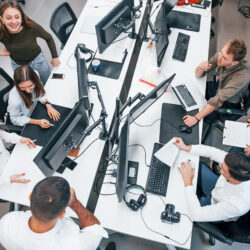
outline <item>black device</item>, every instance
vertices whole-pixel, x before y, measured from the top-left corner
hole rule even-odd
[[[75,164],[74,162],[69,159],[65,160],[68,162],[66,165],[64,161],[71,149],[75,149],[79,147],[80,143],[82,142],[80,139],[88,125],[88,119],[82,100],[80,100],[71,111],[60,126],[42,149],[36,156],[33,160],[40,169],[44,174],[46,176],[50,176],[54,174],[60,167],[62,172],[66,167],[70,167],[70,163]]]
[[[132,31],[129,35],[130,38],[136,38],[135,29],[135,23],[136,13],[142,6],[142,0],[137,7],[134,7],[134,0],[122,0],[106,15],[95,25],[96,32],[99,51],[102,54],[108,46],[123,32],[127,32],[132,27]]]
[[[189,134],[192,133],[192,128],[187,126],[188,125],[181,125],[180,124],[179,129],[180,132],[189,133]]]
[[[124,194],[124,200],[126,204],[130,209],[134,211],[138,211],[138,209],[143,207],[146,203],[147,202],[147,198],[146,193],[143,187],[139,185],[131,185],[127,187]],[[137,200],[131,199],[128,202],[126,198],[126,193],[130,192],[134,189],[141,190],[143,193],[139,195],[139,196]]]
[[[183,62],[185,61],[188,49],[189,42],[190,40],[190,36],[186,34],[179,32],[175,46],[173,54],[173,58]]]
[[[51,78],[54,79],[64,79],[64,74],[62,73],[53,73]]]
[[[139,163],[134,161],[128,161],[128,179],[127,183],[131,185],[136,185],[137,182],[138,170]]]
[[[164,144],[155,143],[154,146],[151,159],[150,168],[148,175],[146,187],[146,191],[149,192],[163,196],[166,196],[168,183],[170,171],[170,167],[164,163],[162,162],[156,157],[154,155]]]
[[[91,60],[93,56],[93,52],[94,53],[92,50],[87,48],[85,44],[81,43],[78,43],[76,49],[79,49],[82,53],[87,54],[87,53],[89,54],[89,58],[85,59],[86,62],[92,61]],[[78,51],[75,51],[75,57],[77,57],[76,52]],[[79,57],[79,54],[78,55]]]
[[[180,213],[178,212],[174,212],[175,208],[176,207],[172,204],[166,204],[165,209],[166,210],[161,213],[161,218],[162,222],[165,222],[170,224],[177,223],[180,221]]]

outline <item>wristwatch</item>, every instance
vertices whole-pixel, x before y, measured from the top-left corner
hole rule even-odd
[[[44,104],[46,107],[46,104],[52,104],[48,101],[47,100]]]

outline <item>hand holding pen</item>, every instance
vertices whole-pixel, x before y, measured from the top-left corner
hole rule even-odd
[[[55,126],[49,122],[49,121],[45,119],[41,119],[40,121],[39,119],[39,126],[43,128],[49,128],[51,126]]]
[[[36,146],[34,142],[37,140],[32,140],[28,138],[24,137],[21,137],[20,142],[22,144],[28,144],[26,145],[30,148],[35,148]]]

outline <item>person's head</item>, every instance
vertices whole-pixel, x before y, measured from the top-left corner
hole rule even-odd
[[[44,223],[50,222],[64,215],[65,211],[70,199],[70,187],[68,182],[64,178],[55,176],[51,176],[44,179],[36,184],[32,192],[30,199],[30,206],[32,214],[35,218]]]
[[[218,61],[217,60],[218,65],[224,67],[229,68],[239,63],[239,61],[243,60],[245,58],[247,51],[247,47],[243,40],[237,39],[231,39],[233,40],[228,41],[224,47],[222,49],[219,54]]]
[[[243,152],[233,151],[231,152],[230,152],[226,155],[223,163],[219,164],[220,172],[229,182],[232,178],[235,180],[239,182],[247,181],[250,180],[250,157],[246,155]]]
[[[45,91],[42,83],[39,77],[35,71],[28,65],[24,65],[17,68],[16,69],[14,73],[14,85],[17,89],[20,95],[24,101],[27,108],[29,108],[33,105],[32,96],[33,90],[35,94],[36,99],[37,98],[44,95]]]
[[[8,39],[10,34],[18,33],[20,31],[22,26],[29,28],[33,25],[33,21],[27,17],[20,6],[16,1],[12,0],[6,0],[0,3],[0,22],[1,26],[0,27],[0,37],[6,39]]]

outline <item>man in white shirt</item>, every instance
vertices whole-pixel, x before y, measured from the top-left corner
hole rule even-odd
[[[218,178],[209,168],[202,164],[199,169],[198,183],[203,193],[202,197],[197,197],[193,190],[192,181],[194,174],[194,170],[189,162],[187,163],[182,163],[179,169],[183,179],[185,188],[185,197],[190,215],[193,221],[225,221],[236,220],[241,216],[245,214],[250,210],[250,158],[243,153],[234,151],[229,153],[223,151],[215,148],[203,145],[190,145],[188,146],[184,144],[181,138],[176,138],[176,142],[173,143],[180,149],[191,153],[209,158],[219,163],[220,175]]]
[[[29,249],[42,250],[96,250],[103,236],[104,237],[108,237],[107,233],[100,225],[98,219],[81,204],[77,199],[73,188],[71,188],[66,180],[60,177],[52,176],[46,178],[38,183],[35,186],[30,197],[31,203],[31,211],[17,211],[6,214],[0,221],[0,243],[8,250],[25,250]],[[65,210],[68,205],[77,215],[79,219],[81,229],[69,218],[65,218],[66,210]]]

